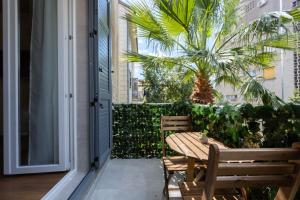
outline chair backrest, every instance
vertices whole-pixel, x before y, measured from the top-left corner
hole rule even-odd
[[[250,149],[224,149],[220,150],[217,145],[211,144],[209,150],[209,157],[206,177],[202,200],[209,200],[213,199],[215,189],[224,188],[258,187],[267,186],[274,186],[279,187],[275,200],[293,200],[300,184],[300,175],[299,170],[300,162],[300,143],[295,143],[292,148],[272,148]]]
[[[191,117],[189,116],[161,116],[161,134],[162,146],[163,156],[166,156],[165,145],[165,131],[180,132],[187,131],[191,131],[192,129]]]
[[[161,131],[190,131],[191,129],[191,117],[189,116],[161,116]]]

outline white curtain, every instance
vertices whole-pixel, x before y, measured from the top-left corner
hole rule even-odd
[[[58,48],[57,31],[57,0],[33,0],[33,13],[32,22],[31,45],[30,85],[29,114],[29,165],[55,164],[58,163],[58,67],[58,57],[57,52]]]

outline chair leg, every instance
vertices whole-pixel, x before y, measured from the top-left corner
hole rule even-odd
[[[163,191],[166,199],[169,200],[169,191],[168,187],[169,183],[169,179],[170,175],[168,177],[167,171],[165,165],[164,168],[164,175],[165,183],[164,190]]]
[[[241,189],[240,187],[241,194],[244,199],[245,200],[247,200],[247,192],[245,188],[243,186]]]
[[[195,182],[199,182],[198,181],[203,179],[205,175],[205,169],[200,169],[194,180]]]

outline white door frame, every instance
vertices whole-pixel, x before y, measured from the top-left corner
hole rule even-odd
[[[68,31],[68,0],[57,0],[58,4],[58,67],[59,71],[58,76],[59,84],[59,109],[59,164],[26,166],[21,166],[19,162],[19,152],[20,144],[19,137],[20,133],[19,120],[20,113],[19,108],[19,94],[20,90],[19,86],[20,82],[19,77],[19,68],[20,58],[19,43],[18,0],[3,0],[3,60],[4,64],[3,71],[3,86],[4,130],[4,174],[17,174],[36,173],[47,172],[64,171],[70,169],[69,154],[69,140],[70,136],[69,131],[69,96],[68,49],[69,42]]]

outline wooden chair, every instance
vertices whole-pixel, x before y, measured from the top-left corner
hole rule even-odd
[[[165,195],[168,200],[169,198],[169,194],[168,185],[172,176],[175,172],[182,171],[186,171],[187,169],[187,158],[184,156],[177,156],[167,157],[166,154],[166,144],[165,139],[166,137],[165,132],[169,131],[176,132],[191,131],[192,127],[191,124],[191,120],[190,116],[161,116],[161,134],[162,146],[163,158],[162,158],[164,170],[165,185],[164,190]]]
[[[208,166],[205,181],[201,182],[189,182],[180,183],[179,186],[184,200],[191,199],[195,200],[230,199],[246,199],[246,194],[242,195],[234,188],[253,187],[274,186],[279,188],[275,200],[290,200],[294,199],[300,183],[300,173],[299,169],[300,165],[300,143],[295,143],[292,148],[274,148],[252,149],[235,149],[219,150],[218,146],[214,145],[210,145]],[[253,161],[248,163],[238,162],[231,162],[234,161],[244,161],[248,160]]]

